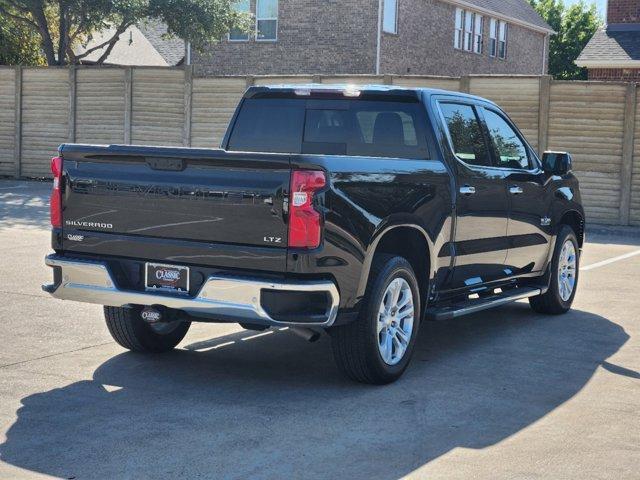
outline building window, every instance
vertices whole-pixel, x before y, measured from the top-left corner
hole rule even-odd
[[[257,0],[256,11],[256,40],[261,41],[273,41],[277,40],[278,8],[278,0]]]
[[[387,33],[397,34],[398,0],[384,0],[383,25],[383,31]]]
[[[461,8],[456,8],[455,24],[455,28],[454,47],[457,49],[462,49],[463,36],[464,18],[464,10],[460,9]]]
[[[498,56],[502,59],[506,59],[507,51],[507,38],[508,26],[506,22],[500,20],[499,24],[498,45]]]
[[[472,51],[473,29],[475,18],[475,14],[469,11],[465,11],[465,19],[464,26],[465,24],[464,33],[464,51]]]
[[[498,34],[498,21],[492,17],[490,20],[489,36],[490,34],[489,57],[496,57],[498,48],[497,42]]]
[[[249,41],[249,34],[241,30],[236,29],[232,29],[229,33],[229,41]],[[233,4],[233,10],[244,13],[249,13],[250,9],[250,0],[236,0]]]
[[[473,46],[473,50],[475,53],[482,54],[483,52],[483,39],[484,17],[479,14],[475,14],[474,37]]]

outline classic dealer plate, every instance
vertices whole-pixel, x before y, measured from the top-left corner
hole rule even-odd
[[[182,293],[189,293],[189,267],[162,264],[146,263],[146,274],[145,272],[146,281],[145,286],[146,290],[161,290]]]

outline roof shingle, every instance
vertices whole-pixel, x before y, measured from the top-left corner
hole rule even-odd
[[[634,60],[640,60],[640,29],[629,31],[608,31],[603,29],[596,32],[582,52],[577,60],[577,63],[584,62],[605,61],[608,63],[619,61],[624,62]]]

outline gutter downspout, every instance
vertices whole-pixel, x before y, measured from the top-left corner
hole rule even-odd
[[[381,60],[381,48],[382,28],[382,24],[383,0],[379,0],[378,5],[378,14],[377,37],[376,59],[375,74],[380,76]]]
[[[542,67],[542,71],[541,73],[543,76],[547,74],[547,56],[548,58],[547,50],[547,46],[549,41],[550,43],[550,36],[549,34],[545,34],[545,36],[543,40],[543,50]]]
[[[188,40],[186,43],[185,41],[185,64],[187,65],[191,65],[191,44]]]

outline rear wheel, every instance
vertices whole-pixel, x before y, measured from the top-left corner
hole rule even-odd
[[[418,284],[413,269],[407,260],[401,257],[388,255],[378,255],[374,260],[367,289],[359,317],[355,322],[331,329],[333,351],[337,364],[347,376],[358,382],[374,384],[386,384],[397,380],[403,373],[407,367],[413,352],[420,321],[420,298]]]
[[[535,312],[554,315],[566,313],[571,307],[577,291],[579,271],[579,247],[575,233],[570,227],[565,225],[561,229],[557,238],[551,268],[551,278],[549,290],[545,294],[529,298],[531,307]]]
[[[104,314],[107,326],[112,337],[118,344],[127,349],[138,352],[150,352],[157,353],[172,350],[185,336],[190,326],[190,322],[178,321],[150,324],[141,318],[141,308],[110,307],[104,306]]]

